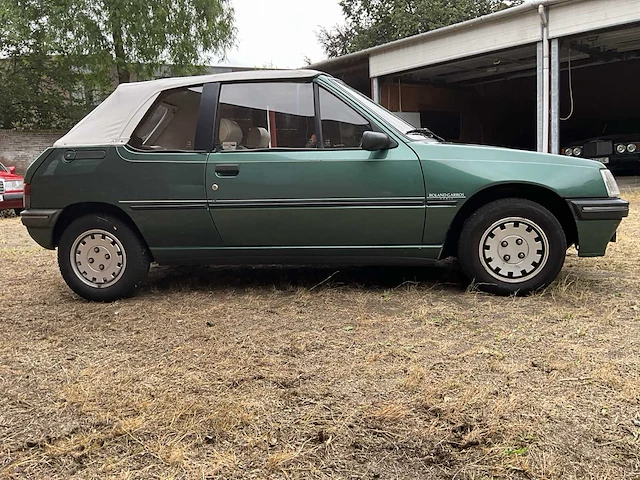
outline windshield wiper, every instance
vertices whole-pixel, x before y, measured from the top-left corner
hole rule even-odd
[[[447,141],[443,138],[439,136],[427,128],[418,128],[420,129],[415,129],[405,132],[405,134],[420,134],[425,136],[429,138],[435,139],[441,142],[445,142]]]

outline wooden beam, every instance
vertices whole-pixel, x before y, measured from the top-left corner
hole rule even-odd
[[[587,55],[595,60],[598,60],[608,62],[617,61],[621,61],[625,59],[625,55],[614,51],[610,51],[602,50],[598,48],[591,47],[587,45],[581,43],[575,42],[570,42],[569,46],[571,49]]]

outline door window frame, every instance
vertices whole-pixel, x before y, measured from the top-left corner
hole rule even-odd
[[[325,89],[327,93],[332,95],[370,123],[372,131],[385,133],[399,142],[404,143],[404,139],[400,139],[393,131],[380,125],[380,121],[351,99],[343,95],[339,90],[331,89],[329,85],[318,81],[318,77],[313,78],[295,79],[248,80],[225,82],[214,82],[203,85],[203,93],[201,101],[200,112],[196,133],[195,148],[200,147],[211,153],[233,153],[240,152],[244,154],[264,152],[275,152],[280,151],[293,152],[297,151],[310,152],[318,150],[327,151],[365,151],[360,147],[325,147],[322,132],[322,121],[319,97],[321,88]],[[281,83],[304,84],[311,83],[313,87],[313,95],[316,135],[317,140],[316,147],[272,147],[242,150],[222,150],[221,145],[216,145],[216,133],[219,128],[221,119],[219,115],[220,94],[224,85],[235,85],[245,83]]]
[[[222,88],[226,85],[253,84],[269,84],[278,83],[301,84],[309,84],[316,85],[313,78],[292,79],[284,78],[280,79],[261,80],[251,79],[239,81],[222,82],[218,82],[219,88],[216,99],[215,120],[213,123],[214,128],[211,132],[213,148],[210,152],[221,153],[229,153],[240,152],[244,153],[280,151],[292,152],[299,151],[314,151],[318,149],[317,145],[314,147],[271,147],[241,150],[223,150],[220,145],[216,145],[216,133],[220,127],[221,117],[218,115],[220,103],[220,96],[222,92]],[[314,87],[313,98],[314,106],[314,110],[317,144],[320,137],[317,132],[317,109],[315,101],[315,86]]]
[[[364,113],[362,109],[356,108],[344,98],[336,92],[317,82],[313,82],[318,93],[317,103],[316,118],[320,125],[320,131],[322,131],[322,121],[320,101],[320,88],[324,89],[328,94],[333,96],[349,108],[369,122],[374,132],[387,133],[379,126],[377,121],[374,121],[370,115],[366,115],[366,110]],[[362,151],[362,147],[324,147],[324,139],[322,139],[323,143],[322,148],[327,151]],[[391,147],[392,148],[396,148],[397,146]]]

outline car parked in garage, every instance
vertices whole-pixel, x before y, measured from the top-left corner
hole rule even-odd
[[[11,166],[7,167],[0,162],[0,210],[13,209],[17,215],[22,211],[23,203],[24,186],[23,177],[14,173],[16,172],[15,167]]]
[[[26,177],[25,210],[21,217],[31,236],[44,248],[57,249],[61,273],[71,289],[89,300],[108,301],[130,295],[145,280],[151,261],[167,264],[377,264],[426,265],[441,258],[457,256],[466,275],[482,289],[500,294],[529,292],[550,284],[561,270],[568,245],[577,244],[580,257],[603,256],[622,218],[628,215],[628,202],[620,199],[617,184],[610,171],[595,161],[506,149],[443,143],[427,129],[417,129],[335,78],[316,71],[254,71],[121,84],[111,96],[30,165]]]
[[[640,133],[635,134],[623,134],[602,136],[581,141],[575,142],[563,148],[561,153],[570,157],[586,158],[601,162],[612,170],[621,172],[625,171],[637,173],[640,168]]]

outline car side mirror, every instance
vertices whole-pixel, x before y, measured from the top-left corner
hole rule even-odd
[[[14,166],[10,166],[8,167],[9,173],[14,174],[16,173],[16,167]]]
[[[361,144],[361,148],[368,151],[377,151],[384,150],[397,147],[398,143],[386,134],[381,132],[365,131],[363,134]]]

